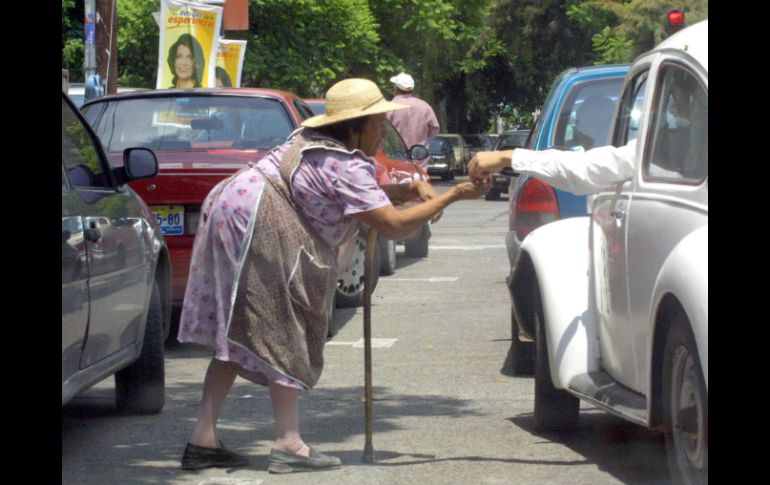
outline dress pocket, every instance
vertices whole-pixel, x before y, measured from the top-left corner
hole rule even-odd
[[[336,277],[335,270],[332,266],[322,264],[319,258],[315,257],[307,251],[305,247],[300,247],[288,283],[290,295],[293,302],[309,314],[320,317],[325,317],[330,289],[334,283]]]

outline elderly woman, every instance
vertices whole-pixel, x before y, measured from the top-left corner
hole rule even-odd
[[[373,156],[386,133],[385,112],[408,107],[386,101],[373,81],[352,78],[333,85],[326,94],[327,113],[305,120],[285,143],[215,187],[203,203],[201,221],[195,240],[188,284],[180,322],[179,341],[207,345],[216,350],[206,375],[198,420],[181,462],[184,469],[244,466],[249,460],[226,449],[216,434],[216,423],[223,403],[237,375],[269,388],[275,419],[275,438],[267,468],[273,474],[340,468],[340,459],[319,453],[302,440],[299,428],[298,402],[301,390],[314,387],[323,369],[323,350],[328,326],[327,307],[331,304],[340,261],[345,262],[350,255],[346,249],[355,238],[359,224],[366,224],[392,240],[405,237],[439,215],[453,201],[477,198],[488,190],[489,184],[465,182],[438,196],[429,183],[419,181],[384,188],[377,185]],[[404,201],[417,198],[424,201],[401,211],[394,208],[391,201]]]

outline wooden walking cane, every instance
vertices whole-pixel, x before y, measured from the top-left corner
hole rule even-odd
[[[374,463],[374,453],[372,441],[373,433],[373,404],[371,346],[371,302],[373,271],[379,271],[379,268],[372,268],[378,232],[373,228],[369,228],[368,236],[366,245],[364,267],[365,282],[364,289],[364,327],[365,373],[365,397],[366,437],[363,459],[364,463]]]

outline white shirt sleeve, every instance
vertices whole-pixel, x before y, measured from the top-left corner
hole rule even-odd
[[[598,147],[585,152],[553,150],[536,151],[518,148],[513,151],[511,165],[514,171],[532,176],[557,188],[579,195],[584,195],[609,190],[615,185],[633,178],[636,140],[633,140],[626,145],[618,148],[611,146]]]

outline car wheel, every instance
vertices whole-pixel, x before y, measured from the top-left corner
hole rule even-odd
[[[408,240],[404,242],[405,246],[405,256],[412,258],[423,258],[428,256],[428,244],[430,237],[430,229],[428,224],[425,223],[418,239],[414,240]]]
[[[493,201],[500,200],[500,192],[495,190],[489,190],[485,195],[485,200],[489,201]]]
[[[349,266],[340,273],[337,283],[336,300],[336,306],[341,307],[357,307],[363,305],[365,275],[364,274],[364,269],[366,242],[366,233],[362,232],[357,235],[355,249]],[[374,251],[373,272],[373,291],[376,287],[379,277],[380,260],[381,250],[377,249]]]
[[[336,324],[335,318],[336,314],[336,306],[334,301],[331,301],[329,312],[330,316],[329,317],[329,324],[327,334],[327,338],[332,338],[337,334],[338,330]]]
[[[663,359],[663,419],[667,458],[673,482],[677,484],[708,483],[708,396],[694,338],[686,317],[680,313],[673,323],[667,337]]]
[[[163,327],[162,309],[160,291],[157,282],[154,281],[145,330],[144,339],[140,356],[132,365],[115,373],[116,395],[116,404],[119,410],[130,413],[153,414],[160,412],[164,404],[164,387],[165,383],[163,339],[162,338]]]
[[[381,260],[380,271],[380,276],[388,276],[394,274],[396,270],[396,242],[385,238],[382,236],[378,236],[378,246],[381,252],[380,259]]]
[[[511,325],[512,337],[511,342],[512,364],[512,373],[516,376],[521,376],[525,375],[530,376],[534,373],[534,342],[530,341],[524,341],[520,340],[520,330],[513,313],[513,308],[511,311]]]
[[[545,334],[543,311],[539,293],[536,289],[534,299],[536,306],[534,313],[536,332],[535,347],[536,351],[535,376],[534,423],[537,430],[542,431],[569,431],[573,429],[579,420],[579,399],[564,390],[555,388],[551,376],[547,348],[547,342]]]

